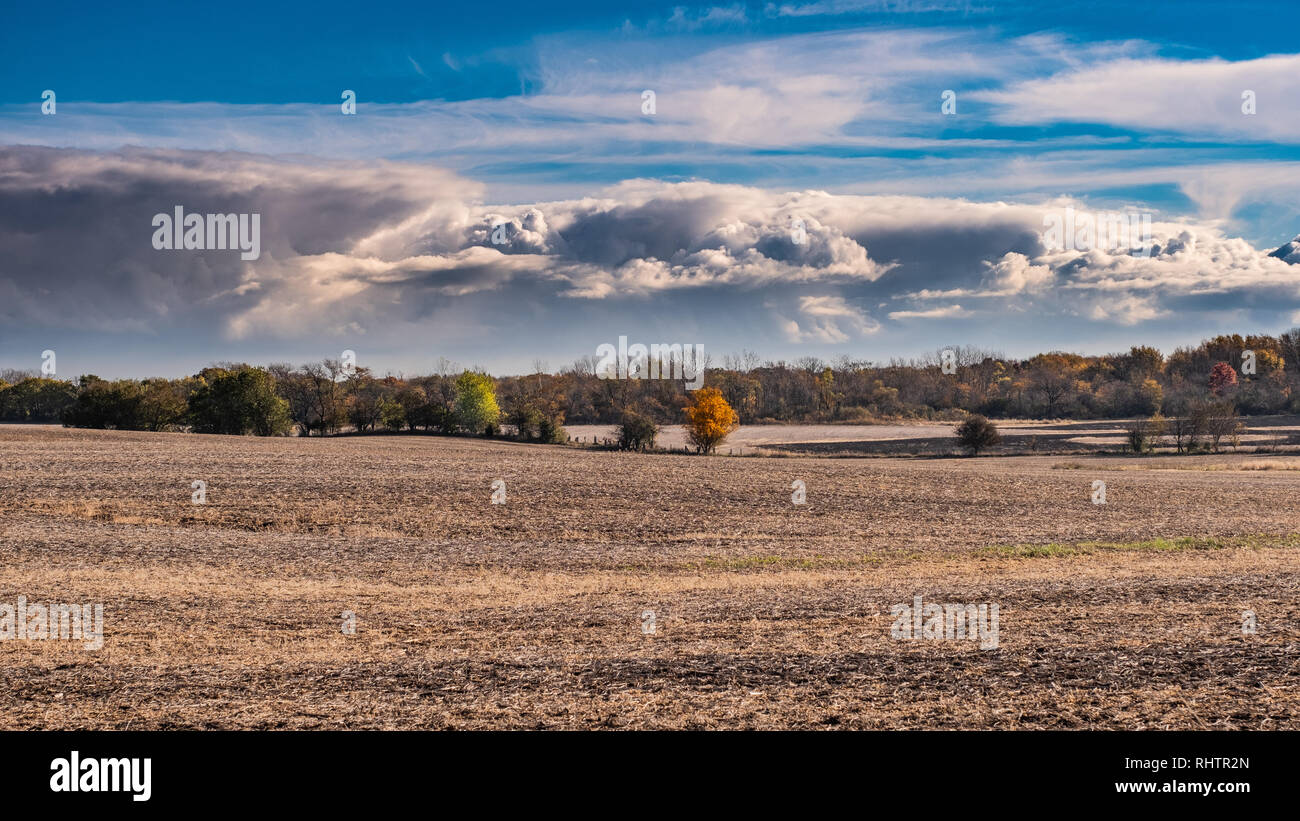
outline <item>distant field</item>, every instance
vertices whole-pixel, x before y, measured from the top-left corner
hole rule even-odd
[[[733,454],[777,453],[805,453],[819,455],[898,455],[917,452],[935,455],[952,455],[960,452],[953,433],[956,422],[920,422],[903,424],[855,425],[744,425],[729,437],[721,452]],[[995,420],[1005,442],[991,453],[1005,453],[1118,451],[1127,448],[1123,420],[1059,421]],[[1300,416],[1272,416],[1243,418],[1245,430],[1238,443],[1244,449],[1300,446]],[[617,438],[614,425],[571,425],[566,427],[570,435],[586,442]],[[667,425],[662,427],[657,445],[678,450],[687,442],[681,425]],[[1225,439],[1223,449],[1231,449]]]
[[[634,454],[427,436],[267,439],[0,426],[0,601],[103,602],[107,635],[100,651],[60,641],[0,641],[0,728],[22,728],[1291,728],[1300,728],[1300,456],[1271,454],[1152,458],[1031,456],[989,459],[736,459]],[[890,607],[918,595],[931,602],[999,604],[999,649],[982,650],[972,642],[892,639]],[[207,482],[207,505],[191,504],[191,481]],[[495,479],[506,481],[506,504],[489,503]],[[355,636],[339,630],[345,609],[358,617]],[[790,503],[795,479],[807,485],[807,504]],[[1106,482],[1107,504],[1091,503],[1093,481]],[[1242,635],[1244,610],[1257,614],[1258,633]],[[654,612],[655,633],[642,632],[646,610]]]

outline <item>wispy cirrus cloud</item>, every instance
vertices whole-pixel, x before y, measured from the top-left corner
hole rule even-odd
[[[1017,125],[1053,123],[1095,123],[1158,133],[1173,133],[1196,139],[1213,138],[1294,144],[1300,142],[1300,107],[1295,105],[1295,78],[1300,72],[1300,55],[1289,54],[1234,61],[1219,59],[1183,60],[1153,58],[1108,60],[1010,84],[1004,88],[973,92],[973,98],[993,104],[992,117],[999,122]]]

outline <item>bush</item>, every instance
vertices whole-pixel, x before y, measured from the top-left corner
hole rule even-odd
[[[543,443],[552,444],[560,444],[566,442],[568,438],[567,432],[563,426],[563,413],[557,412],[556,414],[544,415],[538,426],[538,440]]]
[[[976,456],[980,451],[1001,443],[1001,437],[995,425],[982,415],[971,415],[955,429],[955,433],[961,445],[969,450],[972,456]]]
[[[1140,454],[1148,451],[1160,444],[1160,439],[1165,433],[1165,418],[1158,413],[1147,419],[1136,419],[1126,424],[1124,428],[1127,434],[1130,449],[1135,453]]]
[[[618,448],[626,450],[645,450],[654,448],[659,429],[652,419],[630,410],[623,413],[617,430],[618,440]]]
[[[695,391],[692,397],[691,404],[684,408],[687,420],[685,427],[688,440],[700,451],[707,454],[713,452],[738,425],[738,416],[718,390],[714,388],[702,388]]]
[[[568,435],[563,426],[564,412],[553,409],[547,410],[530,401],[518,405],[509,415],[507,421],[516,428],[516,437],[522,441],[531,441],[552,444],[567,442]]]
[[[517,406],[509,415],[507,419],[507,423],[515,427],[517,438],[523,441],[536,441],[540,436],[540,430],[545,420],[544,414],[533,403],[524,403]]]
[[[454,412],[443,405],[440,400],[429,400],[408,413],[408,420],[411,428],[421,428],[425,430],[435,430],[441,433],[451,434],[456,432],[457,425]]]

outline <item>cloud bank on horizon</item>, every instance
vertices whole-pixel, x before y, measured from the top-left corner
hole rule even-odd
[[[879,359],[970,343],[1018,354],[1061,348],[1098,352],[1143,343],[1168,348],[1222,331],[1281,330],[1300,315],[1300,204],[1300,99],[1288,92],[1300,55],[1214,42],[1213,30],[1182,31],[1182,43],[1064,29],[1046,32],[967,4],[842,2],[659,9],[614,26],[599,20],[524,36],[508,29],[468,53],[394,35],[355,73],[384,90],[380,101],[326,71],[320,103],[293,99],[295,77],[262,88],[262,100],[151,96],[125,65],[117,94],[86,100],[68,83],[53,116],[40,114],[39,90],[63,84],[20,49],[0,90],[0,366],[22,367],[42,349],[62,345],[61,360],[104,375],[175,374],[219,359],[318,359],[348,348],[366,352],[380,370],[424,371],[441,354],[506,373],[544,357],[557,367],[620,335],[701,343],[717,354],[749,347],[773,358],[844,354]],[[158,252],[150,242],[152,217],[180,205],[190,212],[261,214],[261,255],[255,260],[216,250]],[[1149,215],[1147,247],[1052,246],[1043,227],[1059,214],[1105,212]],[[357,114],[342,115],[334,87],[357,89]],[[950,89],[956,110],[943,114],[941,93]],[[654,110],[643,109],[644,89],[655,90]]]

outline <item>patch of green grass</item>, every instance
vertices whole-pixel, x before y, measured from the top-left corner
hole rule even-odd
[[[674,566],[685,572],[717,571],[726,572],[849,569],[890,565],[910,562],[947,561],[966,558],[1048,559],[1095,555],[1116,552],[1139,552],[1164,553],[1234,549],[1300,548],[1300,533],[1290,534],[1257,534],[1228,537],[1178,537],[1126,542],[1090,541],[1067,543],[993,545],[968,551],[929,552],[901,549],[876,552],[852,557],[763,555],[731,557],[710,557]],[[627,570],[663,570],[659,566],[649,567],[637,565],[621,568]]]
[[[1273,547],[1300,547],[1300,534],[1274,535],[1262,534],[1232,537],[1183,537],[1171,539],[1159,538],[1144,541],[1118,542],[1095,541],[1068,543],[996,545],[975,550],[973,555],[1002,558],[1056,558],[1118,551],[1127,552],[1168,552],[1238,548],[1259,549]]]
[[[851,558],[840,558],[817,555],[805,557],[773,555],[726,558],[711,557],[700,561],[689,562],[683,565],[684,569],[695,571],[706,570],[741,571],[750,570],[787,569],[810,570],[837,568],[846,568],[884,565],[888,559],[913,559],[921,557],[917,552],[894,551],[887,555],[866,554]]]

